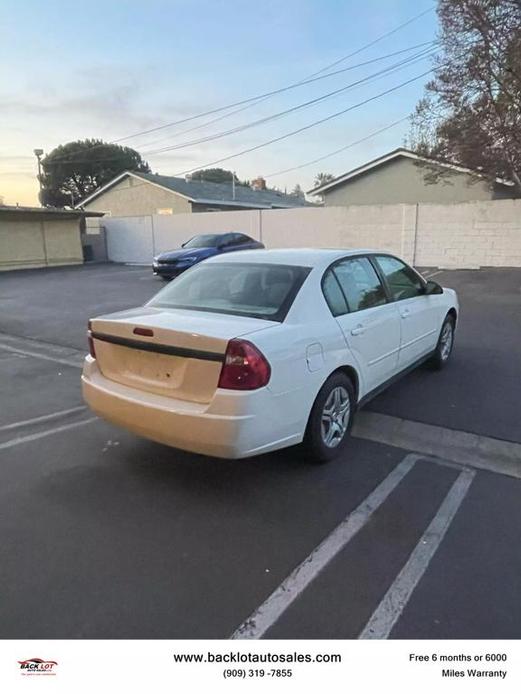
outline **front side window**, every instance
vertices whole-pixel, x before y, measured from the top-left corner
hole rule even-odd
[[[255,263],[201,263],[188,270],[172,281],[146,305],[160,307],[184,309],[253,317],[276,321],[283,321],[310,269],[306,267]]]
[[[222,234],[202,234],[194,237],[187,242],[182,246],[185,248],[196,248],[217,247],[222,239]]]
[[[333,271],[345,297],[350,312],[354,312],[386,303],[385,291],[370,261],[366,257],[346,259],[334,265]]]
[[[222,247],[227,247],[232,246],[237,244],[236,239],[235,241],[236,234],[232,233],[228,233],[221,236],[218,246]]]
[[[245,235],[239,233],[235,233],[234,235],[233,233],[233,245],[245,245],[251,243],[252,243],[252,239]]]
[[[414,270],[398,259],[390,256],[377,256],[376,260],[385,278],[392,296],[395,301],[411,298],[424,294],[424,286],[421,280]]]

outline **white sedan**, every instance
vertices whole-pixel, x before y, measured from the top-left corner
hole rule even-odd
[[[180,449],[223,458],[243,458],[304,442],[306,453],[317,462],[332,459],[344,449],[356,409],[404,373],[427,360],[441,369],[451,355],[458,312],[456,293],[424,278],[408,265],[389,253],[366,250],[289,249],[244,251],[215,257],[193,267],[166,286],[146,306],[95,318],[89,322],[90,353],[86,358],[82,377],[83,395],[90,408],[102,417],[137,434]]]

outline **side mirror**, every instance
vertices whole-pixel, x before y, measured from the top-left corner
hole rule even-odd
[[[425,289],[425,294],[427,295],[442,294],[443,292],[443,288],[437,282],[430,280],[428,280]]]

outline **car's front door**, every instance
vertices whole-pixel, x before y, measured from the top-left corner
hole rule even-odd
[[[421,278],[412,268],[393,256],[381,255],[374,258],[379,267],[387,285],[390,294],[400,315],[401,333],[401,344],[398,363],[400,370],[405,368],[429,353],[435,348],[440,328],[439,317],[439,302],[437,296],[425,295],[425,285]]]
[[[400,344],[400,317],[393,302],[389,302],[382,284],[373,266],[367,257],[344,258],[335,264],[327,271],[323,284],[324,293],[330,306],[335,305],[333,312],[343,332],[346,342],[357,362],[363,378],[363,396],[396,374]]]

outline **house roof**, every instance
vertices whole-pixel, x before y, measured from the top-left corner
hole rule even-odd
[[[75,209],[65,209],[44,207],[0,205],[0,215],[7,215],[11,216],[14,214],[24,215],[22,214],[38,215],[44,217],[79,218],[80,217],[102,217],[104,213],[100,212],[86,211]]]
[[[313,206],[313,204],[295,196],[282,193],[271,189],[255,190],[247,186],[235,184],[235,197],[233,197],[232,183],[217,183],[202,181],[138,172],[125,171],[104,186],[103,186],[79,203],[78,207],[89,203],[127,176],[147,181],[152,184],[175,193],[194,203],[198,203],[223,206],[243,207],[256,209],[261,208],[287,208],[309,206]]]
[[[401,157],[432,164],[437,167],[468,174],[482,178],[482,174],[477,171],[451,163],[422,156],[412,151],[405,148],[398,148],[394,150],[352,170],[332,180],[307,192],[312,195],[321,194],[337,186],[361,175],[388,162],[395,160]],[[503,179],[497,178],[496,183],[510,187],[515,183]]]

